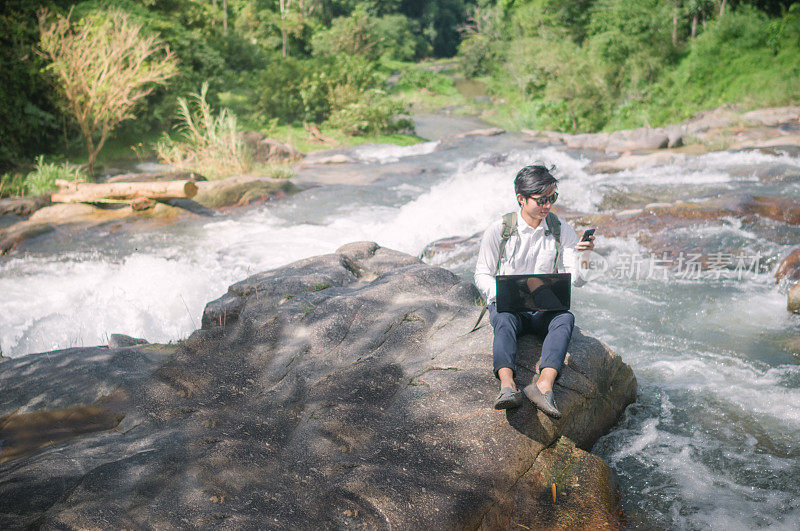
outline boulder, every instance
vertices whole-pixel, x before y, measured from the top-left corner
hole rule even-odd
[[[28,217],[41,208],[51,204],[50,198],[49,194],[36,197],[17,197],[0,199],[0,216],[4,216],[13,215],[23,217]]]
[[[741,118],[746,122],[758,125],[768,126],[772,127],[791,122],[796,122],[800,120],[800,107],[795,106],[791,107],[767,108],[750,111],[743,114]]]
[[[253,131],[247,131],[240,134],[240,137],[245,145],[249,148],[252,154],[254,163],[279,163],[294,162],[303,158],[303,153],[291,146],[282,142],[268,138],[259,132]]]
[[[764,217],[792,225],[800,225],[800,205],[794,198],[767,196],[755,196],[745,204],[744,209],[746,213],[757,214]]]
[[[687,133],[694,134],[702,133],[713,128],[722,128],[730,126],[736,123],[739,119],[737,112],[732,106],[724,105],[715,109],[706,111],[699,112],[690,119],[682,123]]]
[[[800,280],[800,247],[798,247],[782,260],[777,269],[775,274],[776,282],[780,282],[784,277],[792,281]]]
[[[539,141],[556,144],[564,143],[565,136],[570,136],[559,132],[543,130],[539,130],[521,129],[520,132],[525,135],[532,137]]]
[[[611,133],[605,148],[608,151],[622,152],[634,150],[653,150],[665,148],[669,146],[669,135],[662,129],[639,128],[631,130],[622,130]]]
[[[244,176],[239,176],[221,180],[198,183],[198,193],[193,199],[198,203],[209,208],[215,208],[229,206],[239,206],[274,198],[279,198],[297,192],[299,188],[286,179],[278,179]]]
[[[469,136],[494,136],[499,135],[505,133],[505,130],[495,127],[477,129],[455,135],[455,138],[461,138]]]
[[[109,342],[108,347],[112,349],[128,347],[140,345],[148,344],[148,341],[140,338],[136,338],[129,336],[121,334],[111,334],[109,338]]]
[[[0,255],[6,254],[12,250],[19,244],[24,241],[55,230],[55,226],[48,223],[39,223],[27,221],[22,221],[0,230]]]
[[[121,217],[131,212],[126,208],[102,208],[84,203],[61,203],[46,207],[36,211],[28,220],[32,222],[45,223],[54,223],[103,222]]]
[[[674,125],[669,125],[664,128],[664,131],[668,137],[668,148],[677,148],[683,146],[684,142],[683,140],[684,134],[684,126],[677,124],[672,124]]]
[[[795,313],[800,313],[800,281],[799,281],[794,283],[794,285],[790,289],[787,296],[787,307],[788,311]]]
[[[609,133],[585,133],[587,134],[568,135],[564,135],[564,140],[569,148],[578,149],[591,149],[599,151],[605,151],[609,141]]]
[[[415,257],[362,242],[251,277],[230,287],[225,304],[210,304],[203,324],[151,377],[136,381],[135,393],[118,392],[112,405],[99,403],[85,382],[74,381],[76,397],[58,405],[94,404],[98,429],[4,461],[0,453],[0,527],[90,528],[189,527],[278,528],[493,528],[510,521],[529,528],[571,522],[593,527],[621,527],[615,491],[608,468],[586,451],[613,426],[637,392],[632,370],[604,345],[575,328],[566,365],[555,386],[556,400],[565,417],[555,422],[527,402],[517,410],[502,412],[490,408],[498,386],[491,372],[491,327],[487,324],[469,334],[480,310],[475,287],[446,270],[424,264]],[[14,379],[16,386],[3,385],[7,414],[38,395],[47,406],[72,384],[60,371],[87,364],[102,352],[133,356],[150,346],[119,349],[73,349],[48,365],[44,356],[33,356],[47,372],[30,372],[25,359],[0,361],[0,384]],[[522,337],[517,382],[523,386],[532,380],[542,344],[536,337]],[[97,378],[110,378],[104,366],[92,369]],[[113,430],[105,426],[124,415]]]
[[[656,166],[665,165],[679,162],[685,159],[687,155],[670,151],[660,151],[642,155],[625,154],[615,159],[594,161],[589,167],[588,170],[593,173],[613,173],[626,170],[631,170],[639,167]]]
[[[337,153],[321,152],[317,154],[312,154],[303,159],[300,165],[302,167],[318,165],[325,165],[346,164],[355,162],[355,159],[342,153]]]

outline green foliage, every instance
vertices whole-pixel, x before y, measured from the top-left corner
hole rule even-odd
[[[6,0],[0,13],[0,140],[0,171],[5,171],[23,161],[29,161],[36,155],[58,142],[62,127],[66,128],[49,82],[42,74],[44,60],[35,51],[34,47],[39,35],[36,12],[39,7],[36,3],[24,0]],[[52,2],[57,5],[66,2]]]
[[[710,0],[692,0],[679,4],[657,0],[587,0],[573,3],[544,0],[516,1],[485,2],[474,14],[470,33],[462,42],[459,57],[464,71],[469,75],[491,74],[490,90],[508,103],[496,113],[501,122],[512,126],[559,129],[572,132],[660,125],[682,120],[701,110],[735,102],[748,107],[794,104],[800,99],[800,4],[793,4],[780,19],[773,19],[750,5],[732,2],[720,18],[718,5]],[[501,10],[504,23],[500,29],[485,13],[491,4]],[[692,39],[692,20],[698,36]]]
[[[373,89],[367,92],[362,99],[339,109],[332,113],[327,125],[341,130],[350,135],[357,136],[392,133],[400,131],[413,129],[413,124],[409,119],[396,117],[405,111],[402,103],[389,99],[385,92]]]
[[[307,59],[282,58],[274,60],[274,67],[259,74],[254,85],[258,87],[256,98],[256,108],[263,120],[277,118],[284,122],[307,121],[320,123],[328,118],[333,112],[358,101],[366,90],[380,85],[385,78],[378,72],[378,66],[357,55],[340,54],[333,56],[325,56]]]
[[[436,94],[456,94],[457,90],[452,79],[448,76],[435,72],[429,69],[422,68],[415,66],[408,66],[401,71],[400,77],[393,89],[401,91],[425,89]]]
[[[459,53],[459,61],[461,69],[467,77],[476,77],[492,73],[493,68],[497,61],[497,56],[492,42],[488,36],[479,33],[475,33],[466,37],[460,44]]]
[[[24,179],[24,188],[27,195],[38,196],[58,189],[55,180],[65,180],[69,181],[80,180],[85,180],[85,175],[77,168],[65,163],[60,164],[50,163],[46,163],[42,154],[36,158],[36,164],[34,170],[27,174]]]
[[[675,69],[650,87],[640,105],[625,108],[609,122],[609,127],[625,127],[644,122],[659,125],[688,118],[700,110],[711,108],[727,103],[739,103],[746,107],[787,105],[800,101],[800,47],[797,40],[800,33],[797,28],[792,30],[792,13],[787,13],[780,22],[788,18],[785,29],[770,45],[771,32],[777,25],[752,8],[743,6],[708,24],[704,32],[692,44],[687,55]]]
[[[11,172],[0,175],[0,198],[22,196],[26,194],[25,175],[17,172]]]
[[[329,29],[319,31],[312,37],[312,47],[314,55],[337,55],[342,54],[359,55],[371,60],[377,59],[380,55],[379,40],[376,30],[377,21],[364,8],[359,6],[348,16],[334,19]]]
[[[378,43],[378,50],[382,58],[404,61],[414,60],[431,55],[432,46],[426,41],[422,37],[417,24],[401,14],[393,14],[384,16],[376,20],[374,28],[374,35]]]
[[[182,98],[178,99],[180,121],[176,127],[179,131],[179,138],[174,138],[165,133],[155,146],[159,159],[176,167],[200,171],[216,176],[248,171],[252,166],[252,156],[242,140],[236,117],[225,108],[215,115],[206,100],[208,85],[203,83],[200,93],[192,93],[189,100]]]

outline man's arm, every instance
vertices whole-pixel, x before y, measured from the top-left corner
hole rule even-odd
[[[496,294],[496,287],[495,276],[497,272],[496,269],[502,232],[502,222],[495,222],[484,232],[478,257],[474,277],[476,286],[481,293],[488,304],[495,300]]]
[[[579,263],[581,259],[586,259],[584,252],[593,250],[594,246],[594,235],[589,242],[580,242],[576,233],[570,225],[562,221],[562,232],[561,236],[562,240],[563,257],[563,261],[566,272],[571,273],[573,286],[578,287],[583,286],[586,282],[580,274]]]

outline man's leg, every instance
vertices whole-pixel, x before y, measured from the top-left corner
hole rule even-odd
[[[521,326],[521,318],[516,313],[498,312],[493,302],[489,307],[490,322],[494,329],[493,350],[493,367],[495,376],[499,379],[501,388],[510,387],[516,391],[516,385],[513,379],[515,372],[515,362],[517,350],[517,335]]]
[[[540,361],[540,374],[536,385],[542,393],[552,390],[554,382],[562,368],[566,355],[568,346],[574,326],[574,315],[568,311],[559,312],[537,312],[528,318],[526,325],[536,334],[544,336]]]

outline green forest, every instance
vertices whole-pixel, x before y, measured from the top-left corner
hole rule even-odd
[[[49,184],[37,185],[48,174],[81,173],[67,162],[83,164],[117,156],[179,157],[188,140],[175,134],[189,130],[206,139],[251,129],[309,151],[312,132],[343,144],[367,141],[416,142],[409,113],[455,106],[509,129],[536,128],[575,133],[659,125],[682,121],[697,112],[731,102],[749,108],[794,104],[800,101],[800,3],[787,1],[679,0],[437,0],[173,0],[61,1],[6,0],[0,14],[0,195],[43,192]],[[151,48],[124,73],[109,72],[112,50],[127,45],[115,32],[129,29],[136,46],[145,41]],[[489,97],[468,103],[453,82],[462,78],[479,81]],[[128,107],[100,106],[91,121],[84,112],[90,99],[109,101],[111,93]],[[120,92],[127,80],[139,82],[140,92]],[[64,38],[78,43],[70,56]]]

